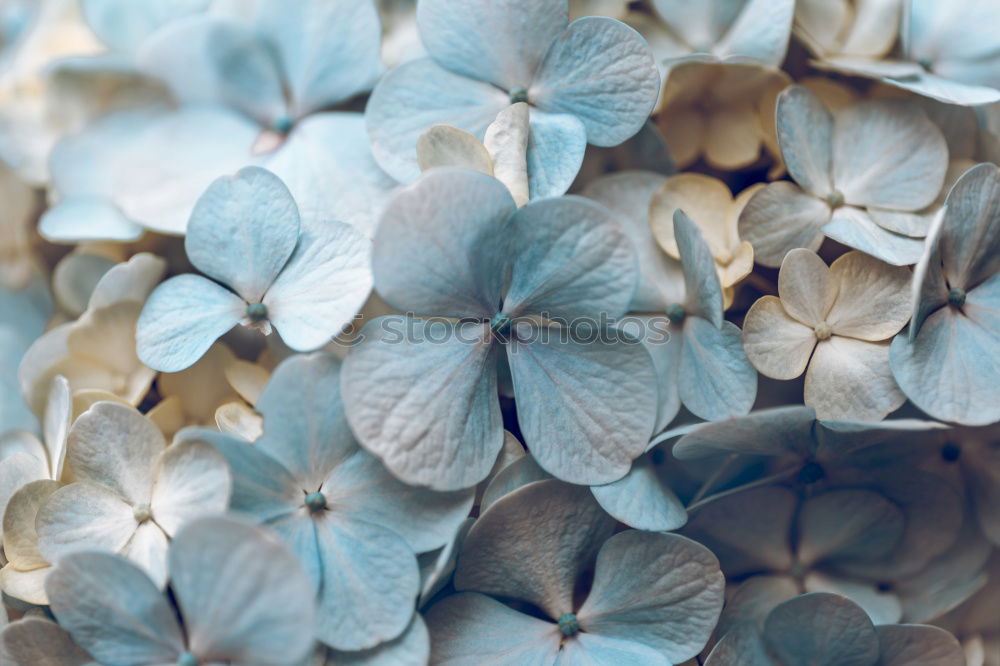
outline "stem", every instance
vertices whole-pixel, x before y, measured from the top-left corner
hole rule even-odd
[[[695,504],[703,498],[735,460],[738,456],[735,454],[730,454],[713,472],[701,485],[695,495],[691,498],[691,503]]]
[[[765,486],[793,475],[800,469],[796,466],[746,484],[717,493],[703,498],[690,504],[686,508],[689,515],[695,511],[709,504],[726,497],[759,487]]]

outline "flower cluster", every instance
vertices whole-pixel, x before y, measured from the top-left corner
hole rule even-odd
[[[0,0],[0,664],[18,666],[298,666],[369,665],[1000,666],[1000,4],[998,0]]]

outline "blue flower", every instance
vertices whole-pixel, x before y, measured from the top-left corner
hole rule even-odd
[[[418,137],[434,124],[453,125],[482,139],[488,125],[511,103],[528,102],[532,109],[527,157],[531,198],[564,194],[579,169],[586,144],[611,147],[626,140],[642,128],[657,99],[660,77],[648,45],[640,35],[621,22],[605,17],[584,17],[567,26],[567,0],[423,0],[418,4],[417,19],[421,37],[430,57],[408,62],[389,72],[374,89],[365,114],[376,160],[394,178],[407,183],[419,174],[416,147]]]
[[[606,483],[620,478],[643,450],[652,431],[657,399],[651,359],[643,346],[611,325],[625,312],[637,285],[636,255],[630,241],[604,206],[573,196],[534,201],[518,210],[508,190],[497,180],[475,171],[455,168],[434,170],[394,196],[379,226],[372,262],[379,296],[399,311],[440,318],[431,320],[408,315],[389,315],[369,322],[362,331],[363,341],[352,349],[344,364],[346,414],[362,445],[380,457],[395,475],[409,483],[441,489],[467,488],[486,478],[504,442],[498,391],[499,381],[512,382],[521,431],[537,462],[554,476],[577,483]]]

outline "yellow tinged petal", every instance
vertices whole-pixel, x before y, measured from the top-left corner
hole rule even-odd
[[[435,125],[423,133],[418,139],[416,148],[419,167],[423,171],[438,167],[457,166],[471,169],[493,176],[492,159],[482,142],[469,132],[446,125]]]

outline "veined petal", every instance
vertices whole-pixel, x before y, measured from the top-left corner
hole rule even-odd
[[[777,107],[777,134],[783,159],[791,176],[799,186],[816,197],[823,198],[831,193],[833,186],[833,154],[834,120],[817,96],[807,88],[800,86],[791,86],[779,95]]]
[[[441,491],[471,487],[487,476],[503,444],[503,430],[497,391],[497,346],[492,343],[487,325],[476,323],[457,323],[400,316],[385,316],[369,322],[362,331],[365,340],[353,348],[345,361],[342,378],[347,419],[362,445],[381,459],[395,476],[414,485],[424,485]]]
[[[844,206],[834,210],[829,221],[822,228],[822,232],[827,236],[839,242],[866,253],[887,263],[897,266],[911,265],[917,263],[923,253],[924,247],[923,239],[905,236],[891,232],[876,224],[864,210],[850,206]]]
[[[609,484],[590,487],[591,491],[604,510],[618,520],[636,529],[648,531],[670,531],[680,528],[687,521],[687,514],[684,506],[675,494],[659,475],[647,456],[643,456],[635,461],[631,469],[623,478]]]
[[[647,120],[655,104],[659,90],[659,71],[646,42],[636,31],[623,23],[604,17],[586,17],[575,21],[552,42],[528,90],[529,101],[545,111],[576,115],[586,127],[588,143],[600,146],[615,146],[635,134]]]
[[[805,249],[800,248],[788,252],[782,262],[778,282],[778,290],[782,305],[787,313],[796,320],[809,327],[816,327],[825,321],[837,297],[839,283],[834,280],[831,271],[816,253]]]
[[[38,511],[36,522],[39,549],[46,561],[57,564],[64,556],[78,551],[93,550],[116,553],[125,547],[139,526],[133,515],[133,508],[120,497],[104,487],[92,483],[78,482],[63,487],[52,493]]]
[[[837,284],[837,296],[826,317],[826,321],[836,335],[846,336],[871,341],[884,340],[896,334],[906,323],[910,315],[910,285],[912,274],[906,267],[890,266],[861,252],[853,251],[841,256],[831,264],[829,272],[833,283]]]
[[[582,164],[587,143],[585,126],[576,116],[566,113],[548,113],[535,108],[530,108],[530,126],[526,155],[530,198],[538,198],[563,195],[576,178]]]
[[[684,324],[683,341],[678,372],[678,390],[682,403],[695,415],[708,420],[715,420],[743,415],[750,411],[757,394],[757,373],[748,360],[741,341],[741,330],[733,323],[725,321],[718,328],[700,317],[689,317]]]
[[[745,317],[742,335],[744,348],[748,359],[755,368],[766,376],[778,379],[790,379],[800,376],[805,370],[817,341],[812,329],[789,316],[780,299],[774,296],[766,295],[753,304]]]
[[[826,666],[870,666],[878,661],[878,642],[874,627],[865,612],[846,598],[828,593],[817,592],[796,597],[777,606],[766,618],[763,635],[770,652],[786,663],[811,663]],[[830,622],[833,617],[837,618],[837,622]]]
[[[819,342],[807,370],[803,402],[816,410],[817,418],[827,420],[861,420],[878,421],[903,404],[906,398],[897,386],[889,367],[889,342],[870,342],[835,335],[827,340]]]
[[[520,207],[529,201],[528,151],[531,131],[529,106],[523,102],[518,102],[500,112],[495,120],[486,130],[482,145],[488,152],[492,175],[505,184],[514,199],[516,205]],[[554,142],[547,137],[543,137],[542,145],[560,145],[559,132],[553,131]],[[560,127],[558,117],[555,126]],[[562,194],[561,190],[551,194]]]
[[[232,482],[229,469],[223,456],[208,444],[200,442],[179,442],[172,445],[165,451],[160,459],[150,505],[155,521],[169,536],[173,536],[182,525],[201,516],[224,513],[229,503]]]
[[[417,20],[423,45],[439,65],[457,73],[494,84],[504,90],[528,86],[550,44],[566,26],[568,10],[566,0],[540,3],[529,0],[471,0],[457,5],[447,0],[426,0],[417,8]]]
[[[992,164],[983,163],[974,167],[961,176],[947,197],[946,204],[938,248],[949,286],[968,290],[991,277],[1000,270],[1000,168]]]
[[[796,248],[804,248],[814,251],[818,250],[823,240],[823,226],[829,222],[831,213],[830,207],[824,201],[805,192],[792,183],[781,181],[766,185],[754,194],[740,215],[738,227],[740,237],[752,243],[756,260],[764,266],[779,267],[787,252]]]
[[[438,167],[462,167],[493,176],[493,161],[483,142],[478,139],[467,131],[446,125],[434,125],[419,136],[416,147],[418,163],[422,172]]]
[[[461,168],[438,169],[398,192],[389,203],[376,234],[372,259],[376,290],[388,304],[402,311],[431,316],[488,318],[495,314],[500,302],[507,256],[508,217],[517,209],[509,192],[502,183],[486,175]]]
[[[247,303],[234,293],[201,276],[187,274],[174,277],[161,284],[149,297],[138,319],[136,330],[136,341],[139,358],[148,366],[166,372],[175,372],[188,368],[201,358],[216,340],[240,322],[246,315]]]
[[[579,333],[568,327],[536,327],[515,325],[514,337],[507,348],[520,423],[526,444],[541,467],[558,478],[571,482],[591,485],[612,482],[624,476],[633,461],[644,451],[652,430],[657,408],[656,379],[650,354],[641,343],[614,329],[593,328]]]

